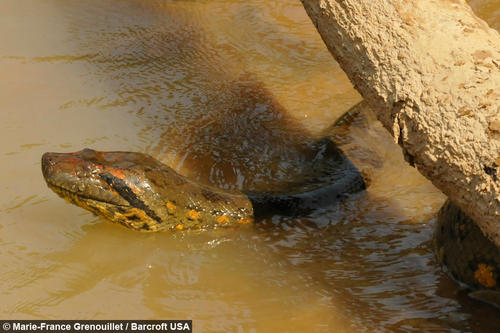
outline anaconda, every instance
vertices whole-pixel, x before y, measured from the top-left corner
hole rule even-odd
[[[281,214],[293,214],[306,212],[314,208],[334,201],[346,194],[362,190],[366,185],[360,173],[343,153],[327,138],[319,143],[329,161],[327,170],[329,181],[323,180],[305,189],[292,189],[286,193],[259,193],[228,191],[195,182],[178,174],[169,167],[148,155],[134,152],[100,152],[88,149],[73,153],[45,153],[42,158],[42,171],[49,187],[63,198],[96,214],[135,230],[144,231],[158,231],[182,229],[199,229],[248,224],[267,212],[277,211]],[[456,206],[448,201],[439,212],[438,227],[435,240],[440,260],[455,279],[473,288],[472,297],[500,306],[500,252],[497,246],[483,235],[475,223]],[[349,116],[356,117],[357,111]]]
[[[326,180],[322,179],[321,186],[312,184],[304,190],[291,189],[285,193],[270,192],[260,193],[229,191],[201,184],[180,175],[169,167],[148,155],[134,152],[102,152],[86,149],[73,153],[45,153],[42,158],[42,171],[47,184],[52,190],[65,199],[96,214],[135,230],[146,231],[157,231],[181,229],[204,229],[219,226],[226,226],[251,223],[258,216],[273,210],[285,214],[296,214],[336,200],[346,194],[362,190],[365,184],[360,173],[341,151],[329,139],[322,141],[324,156],[328,163]]]
[[[438,214],[438,224],[435,239],[435,245],[439,259],[448,270],[454,279],[466,284],[471,288],[482,290],[471,293],[471,296],[500,307],[500,249],[489,239],[483,234],[475,222],[470,218],[454,204],[449,199],[441,209]]]

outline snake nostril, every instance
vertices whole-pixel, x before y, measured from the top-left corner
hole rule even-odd
[[[50,153],[44,153],[41,160],[42,170],[42,171],[45,176],[48,172],[50,167],[54,164],[53,161],[52,157]]]

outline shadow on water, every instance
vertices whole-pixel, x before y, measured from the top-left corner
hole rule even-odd
[[[180,158],[175,165],[177,169],[194,170],[188,173],[198,180],[222,187],[235,187],[240,189],[265,190],[272,189],[304,175],[312,167],[311,162],[320,155],[322,147],[317,145],[317,138],[311,137],[301,125],[288,116],[285,110],[262,84],[250,75],[243,75],[232,81],[226,81],[214,84],[213,89],[204,91],[207,100],[198,116],[182,124],[168,124],[155,146],[150,148],[157,156],[168,147],[174,149]]]
[[[308,174],[325,148],[302,124],[289,114],[274,96],[256,76],[228,61],[214,42],[206,39],[202,15],[189,6],[172,3],[156,8],[137,2],[130,3],[145,19],[130,25],[127,18],[100,15],[88,10],[79,19],[91,26],[102,26],[94,21],[106,19],[108,30],[78,30],[79,22],[73,22],[76,43],[80,40],[93,40],[93,45],[82,45],[91,56],[87,59],[91,74],[105,81],[110,88],[100,103],[104,113],[107,107],[122,105],[145,122],[137,133],[146,143],[142,150],[158,158],[184,175],[202,182],[228,189],[235,188],[247,190],[280,190]],[[142,21],[149,23],[141,26]]]

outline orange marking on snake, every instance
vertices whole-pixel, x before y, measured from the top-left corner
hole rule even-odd
[[[199,218],[201,214],[198,212],[194,210],[190,210],[188,213],[188,218],[194,220]]]
[[[238,223],[243,224],[247,224],[251,222],[250,219],[251,218],[246,217],[244,218],[243,218],[239,220],[238,219]]]
[[[221,216],[217,218],[217,222],[220,223],[229,223],[230,221],[228,217],[226,216]]]
[[[135,194],[139,194],[143,192],[142,189],[139,188],[132,183],[131,182],[127,182],[127,176],[123,171],[115,169],[112,169],[108,171],[110,174],[120,179],[125,181],[128,185],[128,186]]]
[[[480,263],[478,266],[477,270],[474,272],[474,276],[477,281],[482,285],[488,288],[495,287],[496,285],[496,280],[495,280],[493,271],[494,271],[493,267],[489,265],[483,264],[485,263]]]
[[[120,179],[125,180],[125,179],[127,176],[120,170],[110,170],[109,173],[116,177]]]
[[[169,212],[172,213],[175,211],[176,207],[177,206],[171,203],[172,202],[167,202],[166,206]]]

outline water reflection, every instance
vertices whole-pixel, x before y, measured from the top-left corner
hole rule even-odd
[[[206,18],[195,8],[180,4],[152,3],[162,10],[152,9],[150,4],[131,2],[131,6],[143,16],[147,17],[146,24],[125,25],[120,18],[106,18],[107,30],[76,30],[74,41],[90,39],[95,42],[86,49],[94,55],[85,59],[92,67],[92,75],[103,79],[110,87],[109,95],[114,97],[113,101],[103,97],[86,100],[88,106],[96,104],[103,109],[119,106],[131,107],[138,117],[147,123],[137,134],[152,143],[147,144],[146,151],[161,159],[181,173],[199,181],[225,188],[254,189],[276,189],[291,179],[297,179],[311,168],[311,161],[318,153],[316,146],[317,136],[313,135],[282,106],[261,80],[255,75],[240,67],[232,55],[224,49],[225,41],[208,39],[211,35],[204,25]],[[97,28],[102,17],[90,12],[71,24],[77,27],[82,19],[87,25],[92,20]],[[157,135],[151,139],[153,133]]]
[[[273,189],[281,183],[296,179],[307,172],[312,166],[311,162],[319,153],[319,149],[315,147],[316,138],[308,134],[301,124],[294,121],[261,83],[249,75],[243,75],[232,81],[225,81],[213,84],[210,90],[204,91],[203,111],[194,115],[181,124],[176,122],[162,125],[163,133],[155,146],[149,148],[157,155],[175,152],[178,157],[174,165],[179,169],[202,181],[207,181],[219,187],[236,187],[242,189]]]

